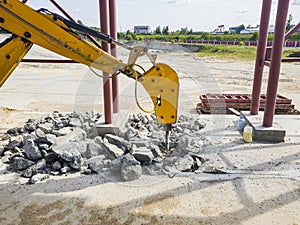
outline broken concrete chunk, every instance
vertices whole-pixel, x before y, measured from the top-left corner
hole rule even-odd
[[[50,146],[51,146],[56,143],[56,136],[52,134],[45,134],[45,135],[38,137],[37,136],[35,140],[34,138],[34,141],[37,145],[46,144]]]
[[[63,174],[65,174],[71,171],[71,168],[68,166],[63,166],[65,167],[61,168],[60,172]]]
[[[40,181],[42,181],[49,178],[49,175],[47,174],[35,174],[37,175],[33,175],[30,179],[29,183],[32,184],[34,184]]]
[[[36,130],[36,124],[32,122],[28,122],[30,123],[26,123],[24,126],[24,129],[30,133]]]
[[[70,167],[75,170],[80,171],[82,164],[83,166],[84,161],[82,157],[81,156],[80,154],[78,157],[74,157],[74,159],[71,163],[70,161]]]
[[[147,175],[154,176],[159,174],[155,171],[155,170],[153,165],[148,165],[150,166],[145,166],[141,169],[143,169],[143,173]]]
[[[180,158],[176,161],[174,165],[176,169],[182,172],[187,172],[191,171],[191,170],[194,165],[194,160],[190,155],[186,155],[184,158]]]
[[[21,148],[23,147],[23,142],[24,140],[22,136],[20,135],[16,136],[14,136],[10,137],[8,145],[6,147],[7,150],[14,150],[16,147]]]
[[[56,161],[58,159],[58,155],[53,152],[48,152],[50,153],[47,152],[44,156],[44,158],[48,164],[52,164],[51,163]]]
[[[31,132],[33,133],[27,134],[28,133],[23,134],[23,137],[24,141],[28,140],[29,139],[36,140],[38,138],[35,133],[36,132]]]
[[[104,161],[105,157],[104,155],[100,155],[89,159],[90,160],[87,160],[88,167],[94,172],[98,173],[102,172],[105,166]]]
[[[52,134],[46,134],[45,140],[44,144],[45,143],[51,146],[52,144],[53,146],[56,142],[56,136]]]
[[[206,123],[202,120],[198,120],[200,119],[194,121],[194,125],[198,126],[200,130],[201,129],[202,129],[206,127]]]
[[[14,157],[13,162],[14,168],[17,170],[24,170],[28,168],[33,165],[34,165],[34,162],[30,160],[25,159],[21,157]]]
[[[82,141],[77,143],[78,145],[78,150],[82,156],[82,157],[87,158],[87,147],[89,143],[89,141]]]
[[[78,149],[78,144],[73,142],[70,142],[65,144],[56,146],[53,147],[53,152],[54,152],[62,159],[70,163],[70,167],[76,170],[79,170],[83,163],[83,159]]]
[[[174,166],[175,162],[180,158],[178,157],[167,157],[169,158],[164,158],[163,161],[164,166]]]
[[[62,167],[61,163],[59,161],[55,161],[52,165],[52,168],[55,170],[60,170]]]
[[[183,157],[191,151],[190,147],[191,148],[192,147],[193,137],[192,137],[188,135],[182,135],[179,139],[179,141],[177,146],[173,151],[170,156]]]
[[[44,159],[42,159],[38,161],[35,165],[35,169],[40,171],[45,169],[47,165],[46,162],[46,160]]]
[[[0,146],[0,157],[3,156],[5,149],[5,147],[1,145]]]
[[[41,152],[38,147],[37,147],[32,139],[29,139],[25,141],[24,145],[24,149],[27,157],[31,160],[36,161],[42,158],[42,156]]]
[[[162,153],[160,149],[157,145],[150,145],[149,148],[153,154],[155,158],[160,157],[162,157]]]
[[[55,134],[57,136],[63,136],[67,135],[72,132],[73,129],[70,127],[64,127],[58,130],[53,132],[53,134]]]
[[[12,128],[8,130],[7,129],[7,133],[11,135],[14,135],[18,133],[17,130],[17,128]]]
[[[138,161],[143,162],[149,162],[153,160],[154,158],[154,156],[151,150],[145,147],[142,147],[135,149],[133,153],[133,155]]]
[[[130,140],[137,136],[138,135],[138,131],[134,128],[130,126],[125,134],[125,136],[126,140]]]
[[[133,140],[132,139],[131,144],[134,145],[139,148],[140,147],[148,147],[149,143],[148,141],[142,140]]]
[[[38,128],[42,130],[45,134],[51,133],[54,127],[55,126],[51,123],[47,122],[48,123],[43,123],[38,125]]]
[[[82,125],[82,123],[80,119],[78,118],[71,118],[69,122],[69,125],[72,127],[81,127]]]
[[[80,153],[78,150],[78,144],[73,142],[69,142],[61,145],[57,145],[53,147],[53,152],[55,152],[59,157],[68,162],[73,162],[75,159],[82,158]]]
[[[127,162],[123,162],[121,169],[121,174],[122,178],[126,181],[132,181],[138,179],[142,174],[142,169],[141,165],[137,164],[132,164]]]
[[[44,143],[40,144],[38,146],[41,151],[43,150],[48,151],[49,149],[49,145]]]
[[[73,131],[64,136],[58,137],[56,139],[57,144],[59,145],[64,144],[68,142],[79,142],[85,140],[87,135],[85,131],[83,129],[76,127],[72,129],[74,130]]]
[[[124,151],[120,148],[115,145],[105,142],[103,142],[101,146],[102,146],[103,152],[106,156],[109,159],[113,160],[118,157],[122,156],[124,153]]]
[[[86,153],[82,156],[84,156],[88,159],[93,158],[91,157],[97,156],[103,154],[103,150],[104,152],[102,145],[98,144],[94,141],[91,141],[87,146],[87,148]]]
[[[42,129],[38,128],[35,132],[36,137],[39,138],[45,138],[45,134],[46,135],[44,131]]]
[[[113,144],[120,148],[125,152],[129,152],[132,146],[132,143],[131,143],[127,141],[123,138],[112,134],[105,134],[104,138],[106,138],[107,139],[109,143]]]
[[[106,160],[103,160],[104,166],[106,168],[111,168],[112,166],[112,161],[108,159],[104,159]]]
[[[30,178],[34,175],[38,173],[38,172],[35,167],[35,165],[33,165],[31,166],[26,169],[21,171],[21,176],[26,178]]]

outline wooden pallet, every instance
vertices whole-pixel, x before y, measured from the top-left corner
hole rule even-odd
[[[239,111],[250,111],[251,105],[251,94],[205,94],[200,96],[200,103],[197,104],[197,111],[200,113],[210,114],[211,113],[218,114],[231,113],[230,108],[235,109]],[[292,100],[285,97],[281,95],[277,95],[276,101],[275,112],[278,114],[298,114],[297,111],[292,103]],[[259,110],[264,110],[266,102],[266,95],[261,94],[260,99],[260,103]]]

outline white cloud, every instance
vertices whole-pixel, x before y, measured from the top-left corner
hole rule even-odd
[[[292,5],[300,5],[300,0],[294,0],[292,3]]]
[[[189,3],[192,1],[190,0],[165,0],[166,3],[171,4],[180,4]]]
[[[245,8],[241,8],[237,10],[236,13],[247,13],[248,11],[249,10]]]

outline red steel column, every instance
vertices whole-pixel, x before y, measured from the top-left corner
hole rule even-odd
[[[112,122],[113,106],[112,101],[113,103],[112,94],[112,82],[110,78],[106,77],[110,75],[106,73],[103,73],[104,78],[103,79],[103,83],[104,101],[104,105],[105,123],[107,124],[111,124]],[[101,32],[109,35],[110,31],[109,26],[109,7],[108,0],[99,0],[100,12],[100,20]],[[103,41],[102,41],[101,45],[103,50],[109,53],[110,52],[110,48],[109,44]]]
[[[291,30],[287,32],[285,36],[285,40],[286,40],[294,33],[300,28],[300,21],[298,24],[294,26]]]
[[[268,37],[268,32],[270,16],[272,3],[272,0],[263,0],[261,15],[258,43],[256,57],[256,61],[254,75],[253,87],[252,94],[251,108],[250,112],[254,115],[257,115],[259,110],[260,100],[261,89],[263,77],[264,64],[265,60],[266,49]]]
[[[281,64],[282,53],[284,41],[285,33],[286,22],[288,13],[289,4],[289,0],[279,0],[278,5],[276,18],[274,36],[272,53],[271,58],[271,63],[269,73],[268,85],[267,90],[266,103],[263,122],[263,126],[270,127],[273,125],[273,121],[275,112],[276,101],[279,79]]]
[[[117,6],[116,0],[109,0],[109,5],[110,25],[110,36],[114,39],[116,40],[117,38],[117,19],[116,4]],[[119,83],[118,76],[117,76],[112,79],[113,97],[113,112],[115,113],[119,112]],[[111,44],[111,55],[117,58],[118,54],[117,51],[117,47],[115,44]]]

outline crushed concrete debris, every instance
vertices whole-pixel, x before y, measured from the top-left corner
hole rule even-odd
[[[77,112],[69,113],[55,112],[38,120],[28,120],[23,126],[10,129],[0,137],[0,155],[2,163],[8,164],[7,171],[18,172],[22,177],[29,178],[29,183],[33,184],[46,179],[50,177],[79,171],[83,174],[101,173],[107,171],[118,172],[125,181],[131,181],[139,178],[143,173],[149,175],[168,175],[172,177],[178,173],[199,171],[207,161],[198,154],[209,143],[203,136],[201,129],[205,128],[205,122],[199,119],[198,115],[180,115],[178,121],[170,136],[170,150],[166,150],[165,143],[165,134],[163,126],[158,124],[154,115],[132,114],[126,125],[124,133],[119,136],[107,133],[103,138],[97,135],[96,124],[101,115],[97,113],[89,112],[81,113]]]

